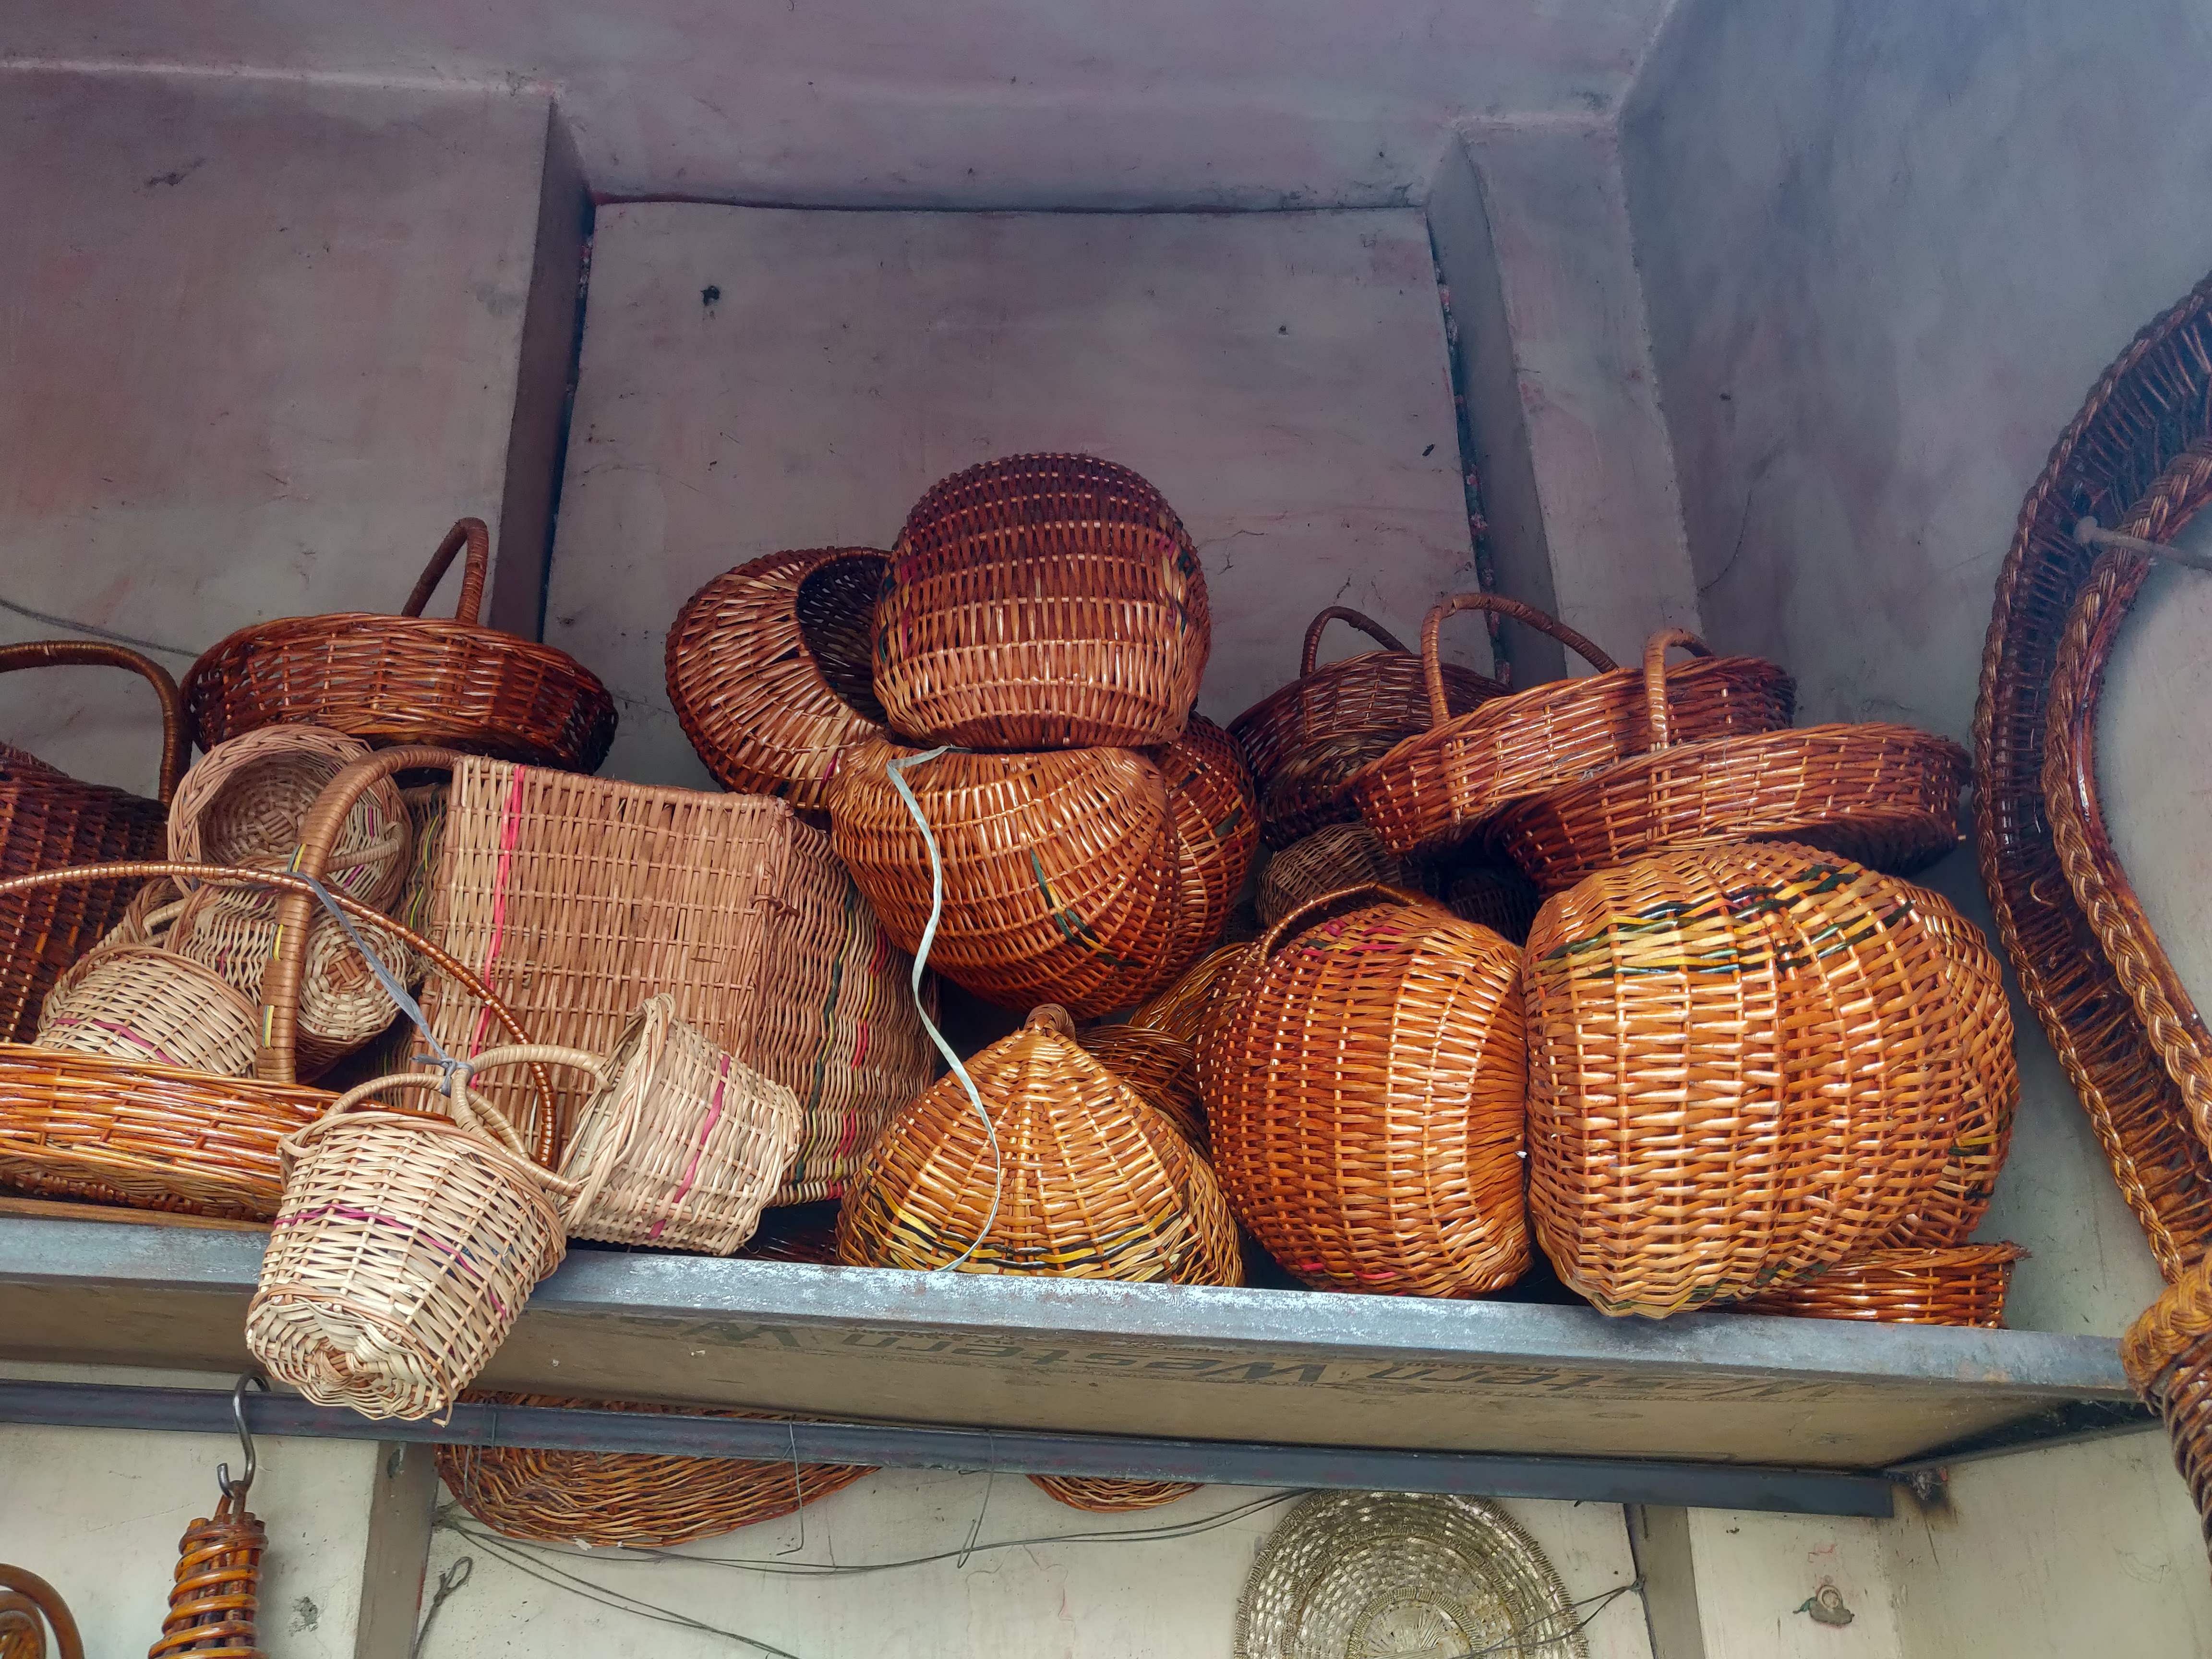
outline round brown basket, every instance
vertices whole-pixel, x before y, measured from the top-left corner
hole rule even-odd
[[[1255,902],[1261,926],[1271,927],[1291,912],[1326,894],[1365,884],[1398,885],[1404,878],[1401,862],[1365,824],[1355,822],[1327,825],[1292,846],[1271,856],[1262,870]]]
[[[1130,1013],[1129,1024],[1159,1030],[1195,1047],[1206,1017],[1231,980],[1236,969],[1252,947],[1249,940],[1219,946],[1189,966],[1172,984]]]
[[[1216,1170],[1239,1221],[1282,1266],[1313,1287],[1378,1293],[1467,1297],[1500,1288],[1519,1277],[1530,1261],[1522,1192],[1526,1066],[1517,949],[1412,894],[1367,885],[1316,900],[1291,913],[1261,939],[1205,1036],[1199,1062]]]
[[[2173,1448],[2176,1463],[2188,1486],[2198,1512],[2208,1544],[2212,1544],[2212,1257],[2204,1258],[2185,1270],[2128,1330],[2121,1342],[2121,1356],[2128,1378],[2144,1400],[2160,1413]]]
[[[426,744],[533,764],[590,772],[604,760],[617,726],[614,703],[601,682],[562,652],[477,624],[489,559],[489,532],[481,520],[459,520],[440,545],[399,615],[344,613],[270,621],[238,630],[201,655],[181,688],[193,735],[204,750],[270,724],[301,723],[323,726],[376,744]],[[425,619],[420,612],[464,544],[467,554],[456,615],[452,621]]]
[[[1073,1508],[1094,1513],[1118,1513],[1141,1510],[1165,1505],[1201,1489],[1198,1483],[1094,1476],[1051,1476],[1031,1474],[1027,1478],[1056,1500]]]
[[[1175,838],[1177,912],[1175,942],[1166,954],[1175,973],[1220,938],[1250,872],[1259,842],[1258,804],[1242,756],[1228,734],[1205,717],[1193,714],[1182,736],[1159,751],[1158,763],[1166,787]]]
[[[1172,811],[1160,770],[1135,750],[1092,749],[1013,755],[949,752],[902,769],[942,860],[944,905],[928,957],[931,968],[988,1001],[1012,1006],[1050,995],[1086,1018],[1124,1009],[1158,988],[1181,968]],[[855,749],[831,785],[832,845],[896,945],[917,951],[933,907],[931,844],[896,792],[887,767],[918,752],[874,740]]]
[[[874,689],[894,730],[912,739],[1008,750],[1161,744],[1177,737],[1195,699],[1211,642],[1205,580],[1194,548],[1176,516],[1152,487],[1130,469],[1085,455],[1027,454],[987,462],[939,482],[914,507],[896,546],[875,612]]]
[[[65,973],[45,1000],[33,1043],[41,1048],[155,1063],[221,1079],[251,1075],[260,1043],[258,1010],[217,974],[184,956],[156,945],[103,945],[88,954]]]
[[[1190,1042],[1169,1032],[1131,1023],[1090,1027],[1077,1032],[1077,1040],[1089,1054],[1164,1115],[1202,1152],[1207,1149],[1209,1136],[1197,1080],[1195,1051]]]
[[[774,553],[749,562],[708,582],[686,603],[669,628],[665,669],[672,705],[694,750],[719,781],[734,792],[781,795],[801,808],[820,808],[828,781],[849,748],[882,732],[884,715],[872,688],[871,663],[872,618],[889,556],[873,549],[830,548]]]
[[[1352,821],[1358,812],[1345,787],[1354,773],[1401,740],[1428,727],[1430,714],[1422,660],[1385,628],[1357,611],[1333,605],[1318,613],[1306,629],[1297,678],[1237,717],[1229,728],[1247,757],[1266,801],[1265,834],[1271,847],[1286,847],[1328,823]],[[1506,685],[1453,664],[1440,666],[1449,714],[1456,716],[1507,690]],[[1328,623],[1341,619],[1381,647],[1316,667],[1317,649]]]
[[[1833,1264],[1813,1276],[1735,1304],[1734,1311],[1781,1316],[1991,1328],[2002,1328],[2004,1304],[2014,1263],[2027,1254],[2014,1244],[2000,1244],[1879,1250]]]
[[[188,748],[178,690],[167,671],[137,652],[96,641],[57,641],[0,646],[0,673],[42,667],[80,665],[124,668],[145,678],[158,699],[161,720],[159,800],[149,800],[122,790],[77,781],[18,749],[0,744],[0,877],[120,859],[157,857],[163,848],[167,803],[184,767]],[[61,973],[120,921],[133,896],[128,885],[94,884],[16,891],[0,900],[0,1040],[25,1042],[35,1029],[40,1006]]]
[[[869,1467],[794,1463],[793,1460],[743,1460],[533,1449],[440,1445],[435,1450],[439,1474],[456,1500],[477,1519],[504,1536],[539,1542],[613,1547],[666,1547],[721,1534],[787,1516],[875,1472]],[[477,1403],[786,1420],[782,1414],[470,1389],[461,1398]]]
[[[892,1120],[846,1193],[837,1230],[841,1260],[856,1265],[1194,1284],[1241,1285],[1243,1276],[1234,1223],[1206,1164],[1160,1112],[1082,1050],[1064,1010],[1048,1006],[1032,1012],[1023,1029],[975,1056],[967,1065],[990,1130],[957,1074],[940,1079]]]
[[[1942,937],[1924,922],[1919,890],[1809,847],[1776,842],[1661,853],[1592,877],[1544,905],[1525,949],[1529,1049],[1529,1199],[1540,1241],[1564,1282],[1607,1313],[1659,1316],[1742,1296],[1867,1250],[1905,1221],[1942,1176],[1970,1092],[1963,1020]]]

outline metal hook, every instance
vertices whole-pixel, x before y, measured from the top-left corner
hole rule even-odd
[[[234,1388],[232,1398],[233,1413],[243,1454],[243,1475],[234,1482],[227,1462],[219,1463],[217,1470],[218,1485],[226,1497],[242,1504],[257,1473],[257,1452],[246,1420],[245,1397],[248,1386],[257,1386],[264,1393],[270,1389],[266,1377],[257,1370],[240,1374]]]

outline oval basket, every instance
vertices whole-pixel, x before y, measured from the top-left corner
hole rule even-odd
[[[165,669],[138,653],[99,641],[58,641],[0,646],[0,673],[38,667],[82,665],[125,668],[145,678],[159,699],[161,738],[158,800],[149,800],[123,790],[78,781],[19,750],[0,744],[0,872],[23,873],[120,859],[159,857],[164,844],[167,803],[183,770],[188,748],[177,684]],[[121,920],[133,896],[128,885],[94,884],[19,890],[0,899],[0,1038],[22,1042],[34,1032],[40,1006],[62,972]]]
[[[854,1265],[1189,1284],[1239,1285],[1243,1277],[1234,1222],[1206,1163],[1159,1111],[1081,1049],[1065,1011],[1048,1006],[1033,1011],[1022,1029],[970,1059],[967,1069],[990,1121],[990,1135],[958,1076],[943,1078],[892,1120],[848,1191],[837,1224],[840,1259]]]
[[[2026,1254],[2014,1244],[1999,1244],[1881,1250],[1833,1264],[1805,1280],[1768,1291],[1735,1305],[1734,1311],[1780,1316],[2002,1329],[2004,1305],[2014,1263]]]
[[[561,651],[478,624],[489,557],[489,532],[481,520],[460,519],[441,542],[399,615],[342,613],[268,621],[234,632],[201,656],[185,678],[183,695],[193,736],[204,750],[266,726],[296,722],[323,726],[376,744],[422,744],[587,773],[598,768],[611,743],[617,720],[612,699],[599,679]],[[456,615],[451,622],[423,618],[420,612],[464,544],[467,554]]]
[[[935,484],[913,508],[897,542],[877,606],[873,653],[875,689],[894,731],[914,740],[1009,750],[1164,744],[1180,735],[1198,690],[1211,644],[1205,578],[1188,535],[1159,493],[1130,469],[1089,456],[1046,453],[1014,456],[975,465]]]
[[[98,947],[64,975],[44,1002],[33,1044],[41,1048],[146,1061],[222,1079],[250,1076],[258,1051],[259,1011],[218,974],[180,954],[160,946],[122,945]]]
[[[1193,714],[1182,737],[1158,751],[1158,763],[1166,788],[1175,840],[1177,901],[1176,939],[1167,954],[1176,970],[1219,939],[1247,880],[1259,846],[1258,803],[1242,757],[1230,735],[1204,716]]]
[[[1032,1474],[1027,1477],[1037,1486],[1062,1504],[1092,1513],[1121,1513],[1151,1509],[1173,1503],[1200,1489],[1200,1484],[1164,1480],[1093,1476],[1052,1476]]]
[[[1923,920],[1919,890],[1813,848],[1777,842],[1668,852],[1596,874],[1544,905],[1525,949],[1529,1051],[1529,1200],[1540,1241],[1564,1282],[1605,1312],[1656,1316],[1741,1297],[1867,1250],[1906,1221],[1942,1177],[1969,1093],[1963,1024],[1942,940]]]
[[[1589,641],[1540,611],[1493,594],[1462,594],[1446,599],[1425,621],[1423,659],[1431,678],[1431,726],[1404,741],[1352,780],[1351,789],[1361,815],[1400,856],[1443,851],[1475,836],[1493,816],[1516,802],[1600,771],[1650,746],[1656,723],[1650,705],[1656,684],[1662,705],[1656,725],[1688,740],[1787,727],[1794,708],[1794,682],[1780,668],[1759,658],[1714,656],[1695,636],[1678,629],[1662,631],[1647,646],[1645,672],[1620,669]],[[1437,672],[1436,640],[1443,620],[1464,609],[1480,609],[1514,618],[1554,637],[1600,671],[1593,676],[1557,682],[1490,701],[1457,719],[1448,717]],[[1664,667],[1664,653],[1676,645],[1697,653],[1690,663]]]
[[[828,781],[848,749],[884,730],[884,714],[872,690],[871,652],[874,607],[890,556],[870,549],[831,548],[777,552],[750,561],[703,585],[678,612],[665,638],[665,676],[672,707],[696,753],[718,781],[731,791],[780,795],[802,808],[820,808]]]
[[[2160,1413],[2172,1446],[2176,1464],[2192,1495],[2208,1544],[2212,1544],[2212,1255],[2185,1269],[2127,1331],[2120,1346],[2124,1368],[2138,1394]]]
[[[1501,1288],[1520,1276],[1530,1261],[1522,1190],[1526,1066],[1517,950],[1413,894],[1365,885],[1310,902],[1276,924],[1247,959],[1200,1048],[1200,1069],[1216,1170],[1239,1221],[1280,1264],[1310,1286],[1375,1293],[1468,1297]]]

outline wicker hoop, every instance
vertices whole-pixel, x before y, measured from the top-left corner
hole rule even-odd
[[[56,1659],[85,1659],[80,1632],[64,1599],[46,1580],[25,1569],[0,1562],[0,1659],[46,1659],[46,1630],[50,1626],[55,1640]]]
[[[1014,755],[950,752],[903,769],[942,860],[944,905],[929,957],[932,968],[987,1000],[1010,1006],[1050,995],[1082,1017],[1093,1018],[1131,1006],[1171,980],[1197,949],[1179,936],[1172,809],[1160,770],[1135,750],[1093,749]],[[830,790],[833,846],[892,939],[904,951],[916,950],[932,913],[933,871],[930,846],[894,788],[887,766],[918,752],[874,741],[854,750]]]
[[[118,945],[98,948],[71,968],[46,1000],[33,1044],[39,1048],[152,1062],[221,1079],[250,1076],[258,1048],[258,1010],[217,974],[179,954],[157,946]]]
[[[2176,1464],[2192,1495],[2208,1544],[2212,1546],[2212,1255],[2189,1266],[2132,1324],[2121,1342],[2121,1357],[2128,1378],[2142,1398],[2160,1412],[2172,1444]]]
[[[569,1236],[721,1255],[733,1254],[754,1235],[765,1204],[780,1188],[799,1145],[802,1115],[793,1091],[757,1074],[674,1017],[674,999],[665,994],[650,999],[617,1041],[605,1065],[605,1077],[580,1112],[558,1172],[578,1188],[567,1212]]]
[[[149,800],[122,790],[77,781],[21,751],[0,744],[0,870],[21,873],[119,859],[158,857],[162,848],[167,806],[182,770],[188,748],[177,686],[167,671],[149,659],[118,646],[88,641],[54,641],[0,647],[0,672],[51,666],[89,665],[125,668],[145,678],[158,699],[161,725],[159,800]],[[119,921],[132,896],[128,888],[101,886],[87,889],[48,888],[19,892],[0,901],[0,1040],[21,1042],[32,1037],[41,1003],[62,972]]]
[[[269,725],[301,723],[325,727],[375,744],[422,744],[589,773],[605,759],[617,726],[613,701],[598,678],[559,650],[477,624],[489,556],[489,532],[480,519],[465,518],[447,532],[398,617],[353,612],[274,620],[238,630],[201,655],[181,688],[193,735],[204,750]],[[428,620],[420,614],[454,558],[465,547],[464,576],[453,620]]]
[[[1249,941],[1222,945],[1193,963],[1171,985],[1129,1014],[1128,1024],[1158,1030],[1195,1048],[1210,1010],[1231,982],[1237,969],[1252,947]]]
[[[1972,1088],[1949,955],[1918,890],[1812,848],[1778,842],[1666,852],[1594,876],[1544,905],[1526,947],[1529,1048],[1529,1199],[1540,1242],[1564,1282],[1605,1312],[1657,1316],[1741,1297],[1867,1250],[1911,1218],[1942,1176]]]
[[[1238,1220],[1283,1267],[1311,1286],[1376,1293],[1471,1297],[1510,1285],[1530,1261],[1522,1191],[1526,1075],[1518,951],[1411,893],[1367,884],[1310,901],[1271,927],[1240,969],[1231,996],[1205,1034],[1199,1064],[1216,1169]]]
[[[672,704],[696,752],[720,782],[734,792],[780,795],[802,808],[822,807],[826,785],[848,749],[882,732],[884,715],[872,690],[871,658],[873,611],[890,556],[869,549],[831,548],[774,553],[743,564],[704,585],[679,611],[666,636],[665,672]]]
[[[973,1057],[966,1067],[992,1126],[988,1133],[958,1076],[943,1079],[894,1117],[848,1191],[838,1221],[838,1254],[848,1264],[1191,1284],[1241,1285],[1243,1273],[1234,1224],[1211,1170],[1165,1117],[1079,1047],[1066,1012],[1049,1005],[1032,1012],[1023,1029]]]
[[[1734,1305],[1734,1311],[1781,1316],[1993,1328],[2002,1328],[2004,1304],[2014,1263],[2027,1254],[2014,1244],[1881,1250],[1838,1262],[1805,1280],[1768,1291]]]
[[[1138,1024],[1133,1020],[1127,1024],[1091,1026],[1077,1032],[1077,1040],[1087,1054],[1166,1117],[1194,1147],[1205,1153],[1209,1145],[1209,1133],[1198,1085],[1195,1050],[1190,1042],[1169,1032]]]
[[[941,481],[921,498],[901,533],[878,599],[874,626],[874,686],[893,729],[910,739],[1006,750],[1158,744],[1178,737],[1195,699],[1211,643],[1205,580],[1195,550],[1177,518],[1151,484],[1124,466],[1079,454],[1028,454],[987,462]]]
[[[1173,1503],[1201,1489],[1199,1483],[1095,1476],[1052,1476],[1031,1474],[1028,1478],[1047,1494],[1063,1504],[1091,1513],[1120,1513],[1147,1510]]]
[[[1461,594],[1432,610],[1424,627],[1424,664],[1431,677],[1431,726],[1400,744],[1352,779],[1350,787],[1361,815],[1399,856],[1446,851],[1479,834],[1493,816],[1520,801],[1610,768],[1649,745],[1655,683],[1662,718],[1680,742],[1788,727],[1794,707],[1794,682],[1779,667],[1757,658],[1715,656],[1694,636],[1678,629],[1663,630],[1647,646],[1644,672],[1620,668],[1583,637],[1539,611],[1492,594]],[[1470,607],[1510,617],[1558,638],[1600,672],[1486,702],[1468,714],[1452,719],[1437,679],[1437,635],[1443,619]],[[1664,653],[1676,645],[1695,653],[1694,661],[1668,668]]]
[[[1256,911],[1262,927],[1272,927],[1291,913],[1327,894],[1366,884],[1396,886],[1405,879],[1401,863],[1364,823],[1330,824],[1271,857],[1262,870],[1256,898]]]

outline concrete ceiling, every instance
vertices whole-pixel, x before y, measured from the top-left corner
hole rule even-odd
[[[1247,208],[1390,204],[1419,198],[1453,127],[1471,123],[1610,120],[1670,0],[0,0],[0,64],[549,88],[571,125],[593,188],[608,196],[662,195],[790,204]]]

